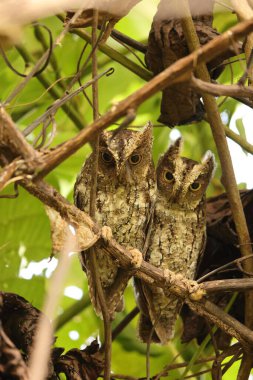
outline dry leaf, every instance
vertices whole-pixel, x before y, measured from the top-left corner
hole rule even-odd
[[[53,253],[62,252],[66,241],[66,230],[70,229],[73,234],[76,234],[75,244],[70,248],[74,252],[78,252],[86,250],[92,246],[97,241],[99,237],[91,231],[90,227],[86,225],[80,221],[80,225],[76,226],[75,228],[68,223],[65,219],[63,219],[59,213],[50,207],[46,206],[45,205],[45,209],[50,221],[51,232],[52,244],[52,249]]]

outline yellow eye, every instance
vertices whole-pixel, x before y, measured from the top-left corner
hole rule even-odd
[[[111,154],[109,152],[105,151],[101,153],[101,156],[103,160],[105,163],[109,163],[113,162],[113,158]]]
[[[164,179],[167,180],[165,181],[170,183],[174,180],[174,176],[172,172],[168,170],[164,172]]]
[[[193,182],[190,186],[190,187],[192,191],[196,191],[200,189],[199,188],[201,187],[201,184],[198,182]]]
[[[141,158],[141,155],[137,154],[132,154],[134,155],[130,156],[129,161],[132,165],[134,165],[138,164],[141,160],[142,156]]]

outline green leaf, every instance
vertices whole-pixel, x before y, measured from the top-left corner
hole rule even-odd
[[[240,136],[245,140],[247,140],[246,135],[245,129],[242,118],[240,118],[236,120],[235,124]],[[243,152],[247,155],[248,155],[248,152],[246,150],[242,148]]]

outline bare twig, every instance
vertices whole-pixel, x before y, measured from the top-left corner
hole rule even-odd
[[[130,322],[137,316],[139,312],[139,308],[137,307],[135,307],[130,313],[126,315],[122,321],[113,329],[112,334],[112,340],[115,340],[116,338]]]
[[[189,84],[192,88],[194,88],[199,91],[198,92],[211,94],[217,96],[223,96],[238,97],[238,98],[242,97],[246,97],[250,99],[253,99],[253,88],[240,85],[226,85],[216,84],[204,81],[200,79],[198,79],[193,76],[190,81]]]
[[[110,315],[107,306],[103,289],[101,284],[101,280],[99,276],[96,252],[93,246],[89,253],[90,269],[95,282],[95,284],[100,306],[103,318],[105,338],[104,347],[105,358],[104,375],[105,380],[110,380],[111,364],[111,342],[112,337]],[[93,144],[93,161],[90,194],[90,208],[89,212],[91,217],[95,218],[96,209],[97,187],[98,160],[99,158],[99,135],[97,135]],[[97,37],[96,32],[98,24],[98,11],[93,9],[92,34],[92,76],[94,79],[97,75],[97,53],[96,55]],[[98,89],[98,84],[96,80],[92,85],[93,107],[93,117],[94,121],[99,118]]]
[[[113,29],[111,33],[111,37],[113,37],[118,40],[135,49],[145,54],[147,50],[147,46],[132,38],[115,29]]]
[[[55,327],[55,331],[59,330],[61,328],[75,316],[80,313],[84,310],[89,306],[90,306],[90,299],[88,293],[87,294],[83,296],[83,297],[68,308],[61,314],[55,319],[54,323],[53,323]]]
[[[188,362],[185,362],[181,363],[174,363],[166,365],[164,369],[159,373],[158,374],[153,376],[152,379],[153,380],[158,380],[162,377],[164,377],[168,376],[169,372],[173,370],[186,367],[189,363]],[[197,360],[193,363],[193,366],[201,364],[210,362],[214,360],[215,360],[215,356],[212,356],[210,357]]]
[[[37,76],[43,72],[46,68],[47,67],[51,56],[52,50],[53,41],[52,38],[52,34],[50,30],[46,25],[38,24],[36,25],[40,25],[45,28],[48,32],[50,37],[49,38],[49,43],[50,45],[48,50],[47,51],[47,55],[44,63],[43,66],[34,73],[33,76]],[[28,76],[25,74],[21,73],[16,69],[14,68],[8,59],[7,54],[6,56],[5,52],[0,43],[0,51],[4,60],[6,64],[13,72],[19,76],[26,78]]]
[[[38,61],[30,72],[26,77],[14,90],[8,97],[4,103],[4,105],[8,104],[9,103],[16,97],[18,93],[20,93],[27,84],[31,79],[38,71],[45,60],[47,60],[49,52],[49,48]],[[81,13],[83,11],[79,9],[69,21],[66,25],[63,30],[58,37],[53,45],[52,44],[51,51],[52,51],[58,46],[59,46],[62,40],[65,36],[69,29],[69,27],[70,23],[75,21]]]
[[[66,115],[71,119],[78,129],[83,129],[85,122],[84,117],[80,115],[76,109],[71,105],[73,104],[63,104],[62,108]],[[62,93],[58,90],[58,86],[53,86],[44,73],[41,73],[36,77],[42,85],[51,96],[53,99],[57,100],[62,97]],[[16,48],[19,53],[27,64],[28,64],[33,61],[32,57],[25,48],[24,46],[16,46]],[[9,107],[8,105],[6,108]]]
[[[36,38],[40,43],[45,51],[48,49],[48,45],[44,36],[40,28],[40,26],[44,27],[44,25],[43,24],[35,23],[34,26],[34,33]],[[58,79],[58,81],[61,77],[60,73],[60,69],[54,54],[52,51],[50,59],[50,64],[52,67],[54,71],[56,79]],[[60,81],[59,84],[63,90],[65,90],[65,86]],[[48,32],[51,33],[50,29],[49,28]],[[50,37],[51,39],[51,34]]]
[[[219,267],[210,272],[209,272],[201,277],[196,281],[199,283],[201,283],[209,277],[215,274],[225,270],[226,269],[232,266],[235,266],[235,264],[238,268],[238,264],[253,257],[253,253],[252,255],[241,257]],[[241,270],[240,266],[239,269]]]
[[[93,83],[98,81],[101,77],[111,75],[113,69],[109,68],[104,72],[96,76],[85,84],[74,91],[65,95],[60,99],[54,102],[52,106],[42,115],[38,118],[26,128],[23,132],[24,136],[26,136],[32,132],[38,125],[42,123],[50,116],[55,114],[55,112],[67,102],[77,95],[81,92],[86,88],[93,84]]]

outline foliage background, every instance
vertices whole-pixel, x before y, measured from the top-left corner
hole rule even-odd
[[[57,259],[50,260],[51,247],[49,222],[43,206],[37,199],[33,198],[23,190],[19,188],[19,197],[15,199],[0,199],[1,218],[0,223],[0,265],[1,269],[0,288],[5,291],[15,292],[29,300],[33,305],[41,309]],[[116,102],[124,98],[136,90],[144,83],[142,79],[99,51],[98,60],[100,73],[110,67],[115,69],[114,74],[99,81],[99,95],[100,113],[104,113]],[[146,346],[138,341],[136,334],[136,317],[117,338],[113,344],[112,369],[115,373],[121,373],[138,377],[145,376]],[[54,101],[38,78],[33,78],[20,94],[7,108],[20,129],[24,129],[47,109]],[[67,350],[74,347],[83,347],[99,334],[101,339],[102,329],[101,321],[97,317],[89,304],[83,311],[68,321],[57,333],[57,345],[63,347]],[[146,43],[153,16],[156,10],[157,2],[144,1],[139,4],[123,19],[117,24],[116,28],[127,35],[139,41]],[[178,320],[176,339],[165,347],[155,345],[151,346],[151,374],[157,373],[174,358],[175,362],[189,361],[198,348],[196,342],[186,345],[180,344],[181,322]],[[76,176],[83,162],[90,153],[90,147],[86,145],[48,175],[47,180],[72,202],[73,196],[73,188]],[[28,72],[34,63],[42,54],[44,49],[34,33],[34,27],[26,26],[19,49],[13,48],[7,52],[8,57],[15,68],[22,72]],[[203,122],[196,125],[179,127],[180,132],[184,137],[184,155],[199,161],[207,149],[214,151],[217,156],[208,123]],[[77,63],[85,42],[74,34],[68,34],[61,45],[54,50],[53,57],[57,64],[60,77],[67,78],[76,72]],[[72,263],[59,310],[59,315],[76,302],[75,298],[87,297],[87,281],[80,267],[77,255],[73,255]],[[74,136],[79,129],[61,109],[56,113],[57,131],[52,147]],[[0,101],[4,101],[15,87],[22,79],[12,72],[0,57]],[[155,125],[159,115],[160,93],[145,102],[140,108],[134,125],[144,125],[148,119]],[[154,160],[156,161],[169,145],[170,128],[157,126],[154,131]],[[82,120],[84,128],[92,119],[92,109],[81,93],[70,102]],[[215,14],[214,23],[219,32],[223,32],[237,22],[236,17],[229,12]],[[240,77],[244,60],[227,66],[218,81],[224,84],[231,83],[231,67],[234,82]],[[220,108],[225,121],[228,126],[238,103],[234,100],[228,98]],[[117,316],[114,326],[135,306],[132,285],[128,285],[125,296],[126,310]],[[49,27],[55,40],[62,30],[62,22],[56,17],[40,20]],[[215,195],[223,191],[220,181],[220,168],[218,163],[216,175],[208,191],[208,195]],[[138,64],[138,60],[124,47],[110,38],[107,44]],[[58,78],[51,63],[41,76],[51,85]],[[82,84],[91,78],[91,67],[89,63],[82,78]],[[234,378],[238,368],[235,363],[224,379]],[[208,345],[198,357],[212,355],[212,347]],[[169,379],[181,378],[182,369],[170,373]],[[64,86],[55,85],[59,94],[63,94],[64,88],[69,79],[60,82]],[[84,62],[90,51],[89,45],[81,61]],[[28,139],[31,143],[38,132],[28,135]],[[210,368],[206,364],[193,369],[204,370]],[[242,122],[239,133],[245,133]],[[48,37],[44,30],[40,29],[47,41]],[[210,375],[202,375],[201,379],[208,379]],[[138,53],[139,59],[144,60],[143,54]],[[20,52],[28,58],[25,62]]]

